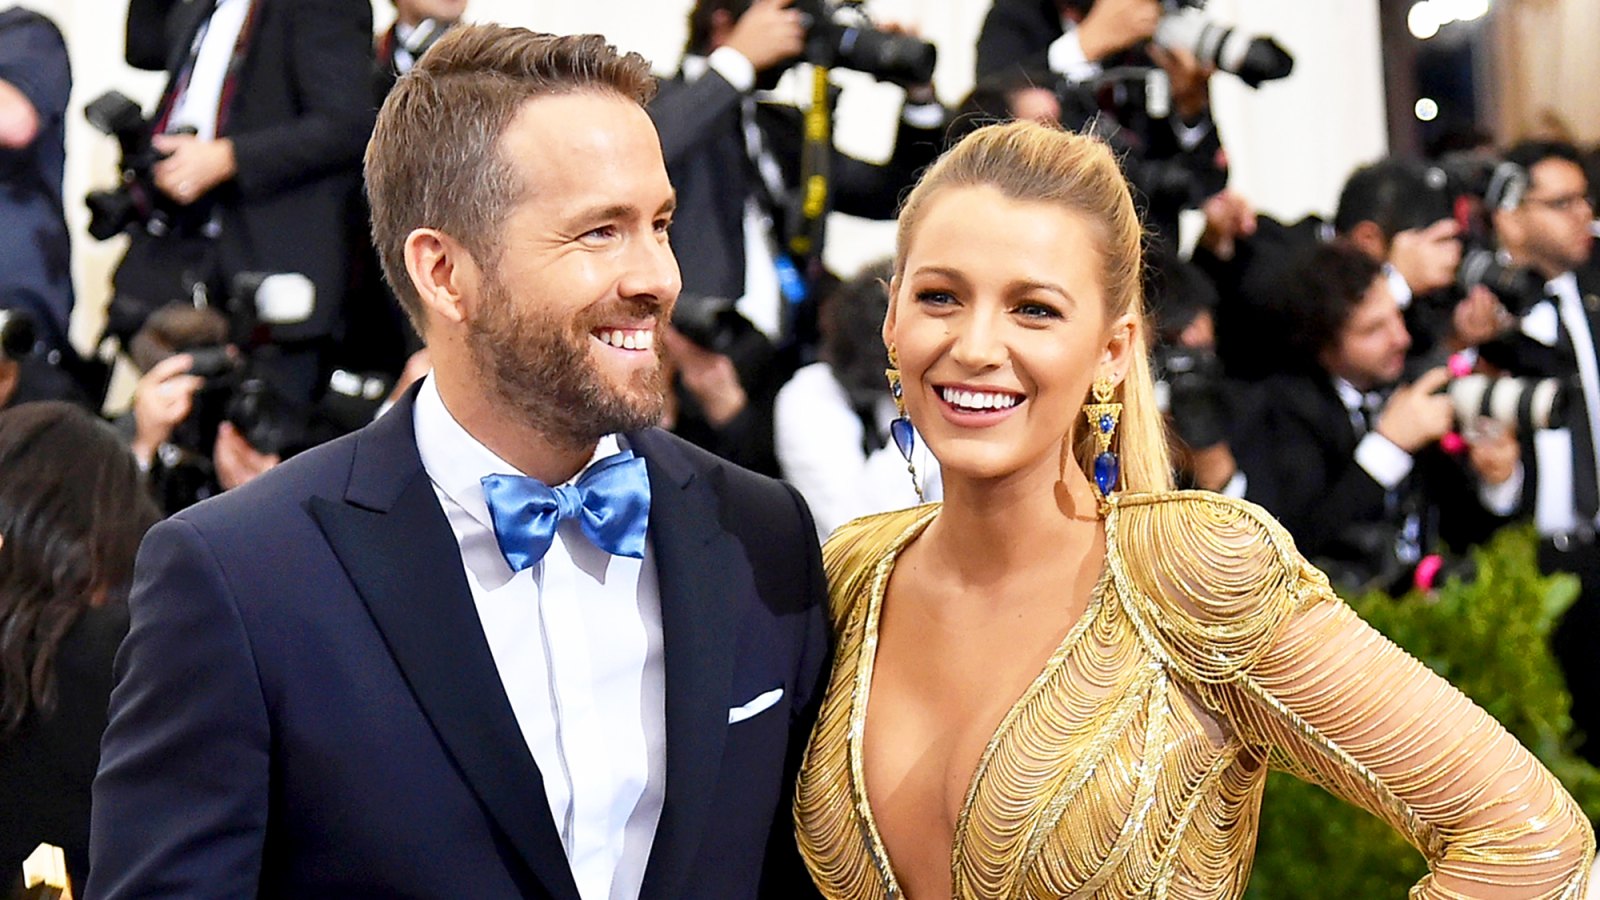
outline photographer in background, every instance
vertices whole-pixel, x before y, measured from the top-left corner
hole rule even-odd
[[[663,357],[670,385],[662,427],[724,459],[761,474],[779,477],[779,467],[774,451],[773,412],[774,398],[788,374],[770,340],[734,308],[731,299],[682,294],[674,307],[671,323],[664,333]]]
[[[460,20],[465,11],[467,0],[393,0],[396,11],[395,23],[378,36],[375,47],[376,60],[374,87],[375,98],[379,107],[399,77],[407,73],[426,50]]]
[[[222,297],[235,274],[246,270],[303,274],[314,286],[314,310],[304,322],[276,330],[270,377],[281,391],[309,401],[322,390],[326,352],[342,328],[342,303],[350,251],[344,229],[359,183],[359,165],[375,116],[370,87],[373,62],[371,4],[346,0],[218,0],[196,4],[171,0],[129,0],[126,60],[137,68],[166,69],[170,77],[151,124],[151,144],[162,157],[150,171],[155,189],[172,208],[169,223],[157,229],[133,225],[133,242],[114,279],[119,301],[150,310],[172,301]]]
[[[154,312],[130,344],[129,355],[142,374],[135,387],[129,411],[119,422],[162,510],[170,514],[249,481],[281,462],[282,453],[257,450],[227,417],[234,383],[226,378],[239,364],[239,352],[228,344],[228,322],[211,309],[199,309],[179,303]]]
[[[379,255],[372,241],[369,209],[364,193],[358,191],[346,222],[349,245],[355,250],[349,261],[350,273],[344,305],[343,334],[332,355],[337,365],[399,378],[411,356],[421,351],[422,342],[384,278]],[[374,108],[380,108],[399,78],[408,72],[429,48],[461,20],[468,0],[394,0],[396,20],[375,38],[375,64],[372,77]]]
[[[1567,407],[1566,427],[1535,432],[1524,445],[1533,460],[1523,497],[1540,534],[1539,563],[1543,570],[1577,573],[1583,589],[1553,638],[1553,648],[1561,663],[1573,697],[1572,714],[1575,725],[1590,738],[1579,749],[1589,761],[1600,763],[1600,667],[1594,649],[1594,637],[1600,625],[1600,550],[1595,537],[1600,514],[1596,447],[1600,444],[1600,362],[1596,349],[1600,334],[1600,278],[1593,266],[1592,208],[1588,182],[1578,154],[1570,145],[1553,142],[1525,142],[1510,149],[1484,196],[1498,242],[1510,265],[1530,269],[1545,281],[1545,296],[1522,316],[1515,331],[1483,349],[1483,358],[1517,375],[1565,378],[1577,389]]]
[[[104,390],[104,371],[80,358],[63,334],[56,333],[49,319],[35,312],[43,306],[42,301],[26,289],[13,287],[0,290],[0,408],[34,401],[57,400],[76,404],[92,411],[98,410]]]
[[[1379,264],[1407,326],[1410,358],[1438,366],[1449,353],[1476,346],[1498,334],[1505,313],[1489,290],[1479,288],[1464,293],[1455,286],[1463,249],[1447,177],[1442,170],[1412,160],[1386,159],[1357,168],[1343,186],[1332,223],[1311,215],[1289,226],[1251,212],[1241,199],[1226,193],[1205,204],[1206,224],[1191,259],[1217,286],[1221,302],[1217,311],[1218,353],[1231,377],[1253,382],[1292,369],[1297,361],[1279,336],[1296,327],[1292,308],[1294,285],[1286,273],[1319,242],[1341,238]]]
[[[62,186],[65,159],[64,122],[71,86],[68,53],[59,29],[48,19],[32,11],[8,5],[0,11],[0,236],[0,300],[7,302],[29,301],[39,334],[50,348],[65,351],[74,298],[70,267],[70,240],[63,213]]]
[[[1041,118],[1017,106],[1043,107],[1070,130],[1092,130],[1117,148],[1147,225],[1162,244],[1175,250],[1180,210],[1197,207],[1226,186],[1227,168],[1220,138],[1210,112],[1209,83],[1215,64],[1198,58],[1190,41],[1172,40],[1165,45],[1152,39],[1172,15],[1156,0],[995,0],[981,28],[977,47],[976,80],[981,90],[997,84],[1038,86],[1031,90],[1009,89],[1009,115],[1019,118]],[[1052,111],[1050,98],[1037,94],[1042,86],[1055,94]]]
[[[690,13],[687,51],[678,74],[665,82],[649,109],[660,133],[668,170],[678,195],[672,242],[683,274],[685,295],[736,298],[738,311],[780,347],[794,334],[789,309],[805,299],[820,246],[808,258],[796,258],[788,243],[801,222],[801,155],[806,142],[802,111],[791,106],[758,101],[757,94],[808,53],[808,38],[827,29],[816,13],[827,4],[808,0],[805,14],[790,0],[697,0]],[[927,83],[910,85],[892,157],[879,166],[828,149],[832,210],[877,220],[893,218],[899,197],[940,150],[945,114]],[[924,46],[930,69],[933,48]]]
[[[1215,351],[1214,311],[1219,300],[1214,285],[1194,267],[1171,252],[1155,251],[1147,257],[1144,290],[1155,332],[1153,359],[1157,402],[1170,426],[1169,439],[1181,485],[1243,497],[1245,479],[1238,471],[1229,438],[1251,421],[1246,386],[1227,382]]]
[[[887,284],[893,269],[888,261],[871,266],[826,295],[821,305],[822,361],[802,367],[778,393],[775,406],[775,446],[783,477],[800,492],[810,508],[821,538],[850,520],[865,515],[913,506],[921,502],[904,458],[890,437],[890,423],[898,414],[883,373],[890,366],[881,331],[888,308]],[[923,500],[937,500],[941,495],[937,463],[919,438],[913,457]]]
[[[1432,369],[1408,384],[1400,384],[1411,340],[1381,264],[1345,241],[1320,244],[1285,273],[1284,286],[1297,327],[1288,342],[1301,367],[1262,382],[1254,427],[1240,430],[1233,448],[1246,479],[1245,496],[1276,515],[1305,554],[1326,570],[1337,585],[1354,589],[1378,587],[1401,592],[1409,586],[1415,564],[1440,541],[1458,547],[1483,540],[1516,509],[1523,479],[1515,435],[1506,428],[1469,436],[1465,462],[1444,452],[1438,443],[1456,424],[1450,398],[1441,392],[1451,376],[1445,368]]]

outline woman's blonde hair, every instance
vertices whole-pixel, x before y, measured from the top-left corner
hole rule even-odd
[[[1116,444],[1123,488],[1136,491],[1170,490],[1172,479],[1164,422],[1156,406],[1149,360],[1148,328],[1142,300],[1142,227],[1126,181],[1110,149],[1098,139],[1031,122],[1019,121],[987,126],[972,132],[930,167],[906,199],[898,220],[894,273],[897,280],[902,276],[911,237],[932,198],[945,188],[988,186],[1017,201],[1055,204],[1081,215],[1090,225],[1100,252],[1107,323],[1127,313],[1134,317],[1130,365],[1116,394],[1123,407]],[[1072,451],[1077,462],[1091,481],[1097,448],[1093,433],[1081,419]]]

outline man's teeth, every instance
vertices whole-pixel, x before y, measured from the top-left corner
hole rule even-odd
[[[977,410],[996,409],[1008,409],[1015,406],[1022,399],[1015,394],[1003,393],[978,392],[946,388],[942,388],[941,395],[945,401],[960,408]]]
[[[653,348],[654,334],[653,330],[602,329],[596,332],[597,338],[604,343],[617,348],[631,350],[649,350]]]

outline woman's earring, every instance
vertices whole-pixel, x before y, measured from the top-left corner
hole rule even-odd
[[[1098,450],[1093,467],[1093,482],[1100,496],[1103,512],[1108,506],[1108,498],[1117,486],[1120,473],[1120,463],[1117,455],[1111,448],[1122,409],[1122,403],[1113,401],[1114,385],[1109,377],[1102,375],[1096,378],[1092,388],[1094,402],[1085,404],[1083,409],[1089,425],[1096,437]]]
[[[889,366],[885,373],[898,416],[890,422],[890,434],[899,451],[907,462],[907,470],[910,475],[914,489],[920,502],[924,500],[922,488],[918,480],[913,461],[914,439],[914,430],[906,413],[903,387],[895,349],[891,345],[888,349]]]

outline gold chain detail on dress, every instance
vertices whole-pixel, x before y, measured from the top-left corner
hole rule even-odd
[[[1411,892],[1418,898],[1468,897],[1494,890],[1527,897],[1580,897],[1595,844],[1586,819],[1552,777],[1491,718],[1361,621],[1333,595],[1324,577],[1300,558],[1286,532],[1257,508],[1212,494],[1175,492],[1117,497],[1106,520],[1107,564],[1090,606],[985,746],[957,820],[950,863],[953,891],[960,898],[1156,897],[1161,898],[1240,898],[1248,878],[1267,763],[1314,781],[1391,822],[1428,857],[1432,873]],[[838,531],[825,550],[838,645],[830,686],[802,766],[795,806],[800,848],[826,898],[898,898],[899,889],[865,791],[860,752],[881,601],[895,557],[939,512],[931,506],[859,520]]]

